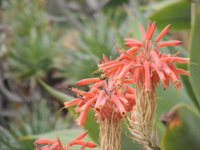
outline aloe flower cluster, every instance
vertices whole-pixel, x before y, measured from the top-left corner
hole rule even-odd
[[[79,116],[77,120],[77,125],[82,126],[84,125],[89,108],[95,110],[95,116],[97,119],[97,121],[100,125],[100,145],[102,149],[105,149],[112,145],[113,149],[120,149],[121,145],[120,144],[121,132],[122,122],[121,120],[126,117],[127,113],[131,111],[135,102],[134,89],[126,84],[134,81],[129,79],[125,80],[117,86],[118,82],[114,80],[115,76],[106,71],[107,69],[103,69],[105,74],[101,76],[107,77],[107,81],[105,80],[100,80],[100,78],[90,78],[81,80],[76,83],[78,85],[82,85],[90,83],[95,83],[89,86],[90,88],[89,92],[85,92],[74,88],[72,90],[77,94],[77,98],[69,102],[64,103],[66,108],[73,105],[78,104],[77,108],[75,109]],[[105,62],[111,65],[116,62],[112,60],[112,58],[109,62],[105,55],[103,57]],[[99,67],[104,67],[106,68],[107,64],[103,64],[100,60]]]
[[[162,149],[159,144],[156,127],[156,116],[155,114],[157,105],[155,96],[156,94],[156,88],[158,84],[163,83],[163,89],[169,88],[170,80],[178,92],[182,87],[179,75],[189,75],[191,72],[176,67],[174,63],[189,63],[190,58],[184,58],[178,57],[180,53],[170,54],[163,53],[157,49],[159,49],[164,46],[173,46],[180,45],[182,41],[175,40],[160,42],[161,38],[169,31],[170,25],[166,26],[156,38],[154,44],[151,40],[157,23],[149,21],[147,33],[142,25],[139,25],[144,38],[139,41],[129,38],[124,39],[126,47],[131,47],[127,51],[116,46],[115,46],[120,55],[115,61],[111,55],[110,60],[103,54],[103,61],[99,60],[98,69],[96,72],[102,72],[101,78],[103,78],[103,81],[99,78],[89,78],[78,81],[76,84],[81,85],[89,84],[90,91],[82,91],[75,88],[71,89],[77,94],[77,98],[64,104],[66,108],[77,104],[75,110],[78,114],[77,125],[83,126],[86,120],[88,111],[91,109],[95,112],[95,117],[100,125],[100,146],[101,150],[121,150],[121,129],[126,116],[129,122],[128,129],[133,135],[132,139],[143,145],[148,150],[160,150]],[[61,147],[59,140],[59,138],[52,146],[57,142],[57,146]],[[133,89],[129,84],[135,84],[135,89]],[[86,145],[83,141],[81,145],[89,146],[89,141]],[[67,146],[73,145],[73,140],[70,145],[69,142]],[[78,144],[77,138],[75,143]]]
[[[58,137],[56,138],[58,139],[39,139],[34,142],[34,144],[36,148],[36,150],[67,150],[70,146],[77,145],[82,145],[82,148],[81,146],[80,150],[84,150],[85,147],[93,148],[97,147],[97,145],[91,142],[87,141],[82,141],[80,140],[86,136],[88,131],[86,131],[82,133],[74,139],[69,142],[66,146],[63,145]],[[43,147],[39,147],[38,144],[48,144],[44,146]],[[74,149],[68,149],[71,150],[76,150]]]

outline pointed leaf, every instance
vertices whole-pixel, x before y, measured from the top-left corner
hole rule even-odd
[[[152,14],[149,17],[150,20],[155,21],[156,21],[157,27],[160,31],[161,30],[167,25],[165,24],[171,24],[171,26],[170,31],[175,30],[191,29],[190,28],[190,10],[191,12],[190,3],[192,2],[186,1],[178,1],[166,6],[156,11]]]
[[[195,9],[193,6],[193,13],[191,33],[189,49],[189,53],[190,61],[194,63],[197,63],[197,65],[190,64],[188,65],[190,73],[195,77],[189,76],[189,77],[192,88],[195,94],[199,104],[200,106],[200,91],[199,93],[200,85],[200,71],[199,67],[200,63],[199,55],[199,48],[200,30],[200,16],[199,11],[197,6],[196,4]]]
[[[64,101],[68,101],[73,99],[75,98],[71,96],[58,91],[52,88],[44,82],[39,78],[37,78],[37,79],[44,88],[50,93],[57,98]]]

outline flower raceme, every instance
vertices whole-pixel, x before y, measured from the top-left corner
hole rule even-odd
[[[160,79],[163,83],[163,89],[169,88],[169,82],[170,80],[178,91],[182,87],[180,79],[178,74],[185,75],[190,75],[190,72],[175,67],[174,63],[189,63],[190,59],[186,58],[178,57],[180,52],[173,54],[169,54],[163,53],[157,49],[164,46],[174,46],[179,45],[183,42],[177,40],[173,40],[169,41],[159,42],[162,37],[169,31],[170,25],[166,26],[156,38],[153,44],[151,41],[156,25],[155,21],[153,24],[149,21],[147,32],[146,32],[141,24],[140,26],[144,39],[140,41],[134,39],[128,38],[124,39],[126,43],[125,44],[126,47],[132,47],[126,51],[123,49],[121,49],[116,46],[117,51],[120,53],[120,57],[114,61],[108,62],[98,65],[99,70],[107,72],[101,76],[105,77],[109,74],[115,74],[115,82],[119,84],[125,80],[131,79],[135,82],[132,83],[137,83],[144,77],[145,86],[145,90],[150,90],[151,84],[155,83],[160,84]],[[136,57],[134,55],[138,53]]]
[[[103,59],[106,65],[99,59],[99,66],[103,68],[102,70],[100,69],[97,71],[103,71],[104,73],[101,78],[107,78],[107,80],[100,80],[100,78],[90,78],[81,80],[76,83],[78,85],[82,85],[91,83],[95,83],[89,86],[90,90],[87,92],[79,90],[75,88],[71,89],[77,94],[77,98],[64,104],[66,108],[67,107],[77,104],[79,105],[74,110],[80,115],[77,119],[77,125],[82,126],[84,125],[89,109],[93,109],[95,112],[95,116],[97,119],[97,121],[100,125],[100,146],[101,150],[109,149],[110,150],[115,150],[115,149],[119,150],[121,147],[121,130],[123,123],[123,121],[126,116],[128,112],[132,111],[135,104],[134,89],[130,87],[127,83],[131,83],[134,81],[127,79],[120,82],[115,80],[116,75],[123,76],[125,75],[132,65],[132,63],[126,65],[126,68],[123,70],[117,70],[124,64],[120,63],[114,63],[117,61],[113,61],[112,56],[109,61],[105,55],[103,55]],[[111,66],[106,67],[107,63]]]
[[[67,150],[69,146],[78,145],[82,145],[82,148],[81,146],[80,150],[84,150],[85,147],[93,148],[97,147],[97,145],[91,142],[87,141],[82,141],[80,140],[86,136],[88,131],[86,131],[82,133],[74,139],[69,142],[66,146],[63,146],[63,145],[58,137],[57,136],[57,140],[55,139],[39,139],[34,142],[34,144],[36,148],[36,150]],[[43,147],[39,147],[38,144],[49,144],[44,146]],[[68,149],[71,150],[75,150],[73,149]]]
[[[124,118],[131,109],[133,107],[135,99],[134,94],[134,89],[130,87],[130,86],[126,84],[122,87],[120,89],[116,89],[114,81],[110,80],[107,84],[106,80],[100,80],[100,78],[87,78],[89,79],[84,79],[77,82],[76,84],[78,85],[82,85],[90,83],[94,83],[93,85],[89,86],[90,88],[89,92],[87,92],[81,91],[75,88],[71,89],[77,94],[77,98],[71,101],[67,102],[64,103],[65,107],[68,107],[73,105],[78,104],[77,108],[75,108],[75,110],[79,115],[78,119],[75,121],[77,121],[77,125],[82,126],[84,125],[87,115],[89,109],[93,109],[95,112],[95,117],[97,118],[97,122],[103,121],[105,118],[110,119],[113,117],[114,122],[118,120],[120,117],[120,119]],[[128,83],[130,81],[126,80],[125,79],[124,83]],[[109,78],[113,75],[111,74],[110,73]]]

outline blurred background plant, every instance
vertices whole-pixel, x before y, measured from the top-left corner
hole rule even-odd
[[[200,96],[199,92],[200,74],[198,52],[199,47],[200,29],[199,0],[144,0],[140,1],[132,0],[127,0],[123,1],[117,0],[37,0],[1,0],[0,35],[0,117],[0,149],[34,149],[32,143],[34,139],[47,136],[54,138],[58,135],[63,142],[72,139],[78,135],[81,131],[73,124],[74,120],[69,117],[71,112],[73,112],[73,108],[65,109],[59,112],[59,109],[63,107],[63,102],[72,99],[75,94],[65,87],[74,87],[76,81],[85,78],[97,76],[101,74],[91,74],[97,69],[96,65],[101,58],[103,53],[109,58],[111,55],[115,60],[118,56],[114,46],[117,45],[121,48],[123,47],[123,39],[128,37],[138,39],[142,37],[139,31],[139,24],[147,26],[148,19],[156,21],[157,29],[155,36],[167,25],[171,24],[170,33],[166,36],[164,40],[174,39],[183,41],[182,46],[165,48],[161,49],[167,53],[175,53],[180,50],[183,57],[190,57],[192,62],[199,65],[188,65],[182,64],[176,67],[188,69],[194,77],[181,77],[184,88],[180,90],[179,97],[173,88],[162,91],[162,85],[158,87],[157,97],[163,98],[157,100],[158,105],[157,110],[157,122],[159,138],[161,141],[161,146],[166,150],[180,149],[185,150],[191,149],[196,150],[200,150],[199,136],[200,116],[199,112],[200,108]],[[89,130],[88,134],[92,140],[98,144],[98,127],[95,121],[92,112],[89,112],[84,128]],[[140,150],[144,149],[141,145],[132,142],[132,140],[125,135],[126,127],[124,125],[122,133],[122,149],[130,150],[133,149]],[[64,119],[65,121],[59,122]]]

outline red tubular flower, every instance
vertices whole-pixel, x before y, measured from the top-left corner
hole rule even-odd
[[[55,143],[50,146],[50,150],[56,150],[57,148],[58,146],[59,148],[59,143],[57,142]]]
[[[146,39],[148,39],[148,37],[149,37],[152,25],[152,22],[149,20],[148,26]]]
[[[143,43],[139,41],[135,41],[137,42],[129,42],[125,43],[126,48],[127,47],[131,47],[135,46],[142,47],[143,45]]]
[[[103,60],[106,62],[108,62],[108,60],[106,56],[105,55],[104,53],[103,55]]]
[[[90,108],[91,107],[87,108],[88,109],[83,111],[85,112],[82,112],[76,120],[77,121],[77,125],[82,126],[83,126],[86,120],[87,115],[88,111]]]
[[[146,91],[150,91],[151,89],[151,84],[150,71],[150,63],[146,61],[145,61],[143,65],[144,65],[145,75],[145,89]]]
[[[39,139],[35,141],[37,144],[45,144],[50,143],[52,144],[58,141],[54,139]]]
[[[89,79],[84,79],[77,82],[76,84],[78,85],[82,85],[94,82],[99,82],[101,80],[98,78],[87,78]]]
[[[150,54],[152,57],[159,70],[162,70],[162,65],[160,60],[157,54],[153,49],[150,53]]]
[[[162,37],[168,32],[170,28],[170,23],[169,25],[165,27],[157,37],[156,36],[155,42],[159,42]]]
[[[156,27],[156,22],[154,21],[151,27],[151,29],[147,38],[150,40],[152,38],[154,31]]]
[[[176,68],[178,73],[178,74],[185,75],[190,75],[190,71],[188,71],[178,68]]]
[[[34,144],[36,148],[36,150],[66,150],[69,146],[78,145],[83,145],[80,150],[82,150],[86,147],[93,148],[97,147],[97,145],[91,142],[87,141],[81,141],[81,139],[82,139],[86,136],[88,131],[86,131],[82,133],[74,139],[69,142],[66,146],[63,146],[63,145],[58,137],[57,136],[57,140],[55,139],[39,139],[34,142]],[[47,145],[46,145],[40,148],[37,144],[49,144]]]
[[[127,42],[140,42],[140,41],[133,39],[129,38],[125,38],[124,41]]]
[[[86,147],[93,148],[95,148],[97,145],[91,142],[83,141],[77,140],[73,140],[69,142],[68,145],[68,146],[79,145],[83,145],[87,143]]]
[[[113,94],[112,99],[115,103],[120,113],[124,116],[126,116],[127,112],[126,112],[124,107],[117,96],[115,94],[114,96]]]
[[[146,38],[146,33],[144,27],[141,25],[140,24],[140,29],[142,33],[144,38]]]
[[[170,41],[160,42],[158,45],[158,47],[169,46],[174,46],[179,45],[183,42],[181,41],[176,40],[172,40]]]

